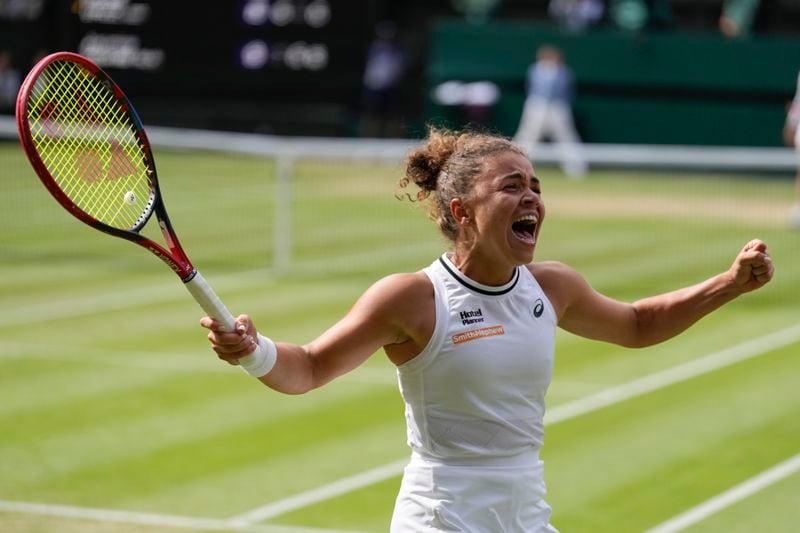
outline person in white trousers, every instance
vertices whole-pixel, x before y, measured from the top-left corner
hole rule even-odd
[[[564,62],[561,50],[551,45],[542,45],[537,51],[536,60],[528,69],[526,81],[527,95],[517,132],[514,136],[514,141],[527,150],[531,157],[536,157],[535,151],[538,144],[544,137],[548,137],[557,144],[561,161],[561,169],[571,178],[582,178],[589,169],[583,153],[582,142],[575,127],[571,104],[574,80],[572,72]]]

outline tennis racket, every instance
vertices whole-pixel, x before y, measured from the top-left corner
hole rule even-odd
[[[36,173],[49,192],[69,213],[90,226],[108,234],[133,242],[147,249],[167,264],[180,278],[203,310],[231,332],[235,326],[235,319],[194,266],[182,248],[168,216],[159,187],[153,156],[144,128],[132,104],[107,73],[87,58],[74,53],[58,52],[45,57],[34,66],[21,87],[16,104],[16,121],[22,145]],[[166,248],[140,233],[154,212],[157,218]]]

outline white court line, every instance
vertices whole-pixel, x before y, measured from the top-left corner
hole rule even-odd
[[[710,354],[672,368],[643,377],[555,407],[545,415],[545,424],[553,424],[580,416],[600,409],[736,363],[800,341],[800,323],[784,329]],[[409,461],[405,459],[384,465],[275,502],[231,518],[235,523],[242,524],[259,522],[331,498],[336,497],[401,474],[404,466]]]
[[[408,459],[402,459],[334,482],[266,505],[240,515],[230,518],[231,523],[241,526],[245,526],[284,514],[352,491],[394,477],[400,473],[408,462]]]
[[[0,308],[0,328],[14,327],[49,322],[54,320],[67,319],[165,302],[177,301],[186,295],[182,295],[180,289],[173,289],[177,282],[173,279],[170,283],[164,282],[129,289],[127,288],[54,301],[31,304],[23,307],[15,306]],[[370,261],[380,261],[406,257],[410,253],[418,253],[421,248],[418,244],[339,256],[333,259],[329,258],[294,263],[291,269],[292,273],[315,272],[324,267],[328,274],[352,269],[352,265]],[[247,271],[219,275],[210,280],[218,291],[234,292],[277,279],[279,272],[272,268],[260,268]],[[170,279],[167,274],[164,279]],[[429,248],[434,249],[432,243]]]
[[[111,523],[117,523],[196,530],[223,531],[240,531],[250,533],[359,533],[354,531],[348,531],[288,526],[243,524],[235,524],[231,520],[203,518],[105,509],[14,501],[0,500],[0,512],[18,513],[31,515],[48,516]]]
[[[544,420],[547,425],[576,417],[631,398],[710,372],[800,341],[800,323],[786,328],[689,361],[683,364],[613,387],[608,388],[582,398],[555,407],[546,412]]]
[[[106,292],[60,300],[7,308],[0,310],[0,327],[4,328],[48,322],[61,319],[70,319],[83,316],[102,314],[107,312],[179,300],[182,295],[177,283],[173,278],[172,283],[163,283],[144,285],[131,289],[110,290]],[[268,271],[262,269],[215,277],[216,287],[221,287],[228,291],[237,291],[253,285],[253,275],[267,276]],[[169,280],[169,275],[163,277]]]
[[[219,361],[210,349],[205,347],[195,352],[184,352],[144,350],[108,349],[58,346],[54,344],[11,343],[3,342],[4,352],[0,352],[0,360],[9,359],[52,361],[85,365],[90,364],[96,366],[100,365],[133,369],[155,370],[165,372],[226,373],[239,372],[236,368]],[[338,382],[344,382],[362,385],[370,385],[397,386],[397,379],[393,369],[388,362],[384,368],[362,366],[338,378]]]
[[[795,473],[800,471],[800,453],[791,458],[745,481],[693,508],[646,531],[645,533],[675,533],[681,531],[730,506],[746,498]]]

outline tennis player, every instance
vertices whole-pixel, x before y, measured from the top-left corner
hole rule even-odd
[[[403,477],[392,520],[391,532],[453,531],[470,532],[553,532],[539,452],[543,442],[544,397],[552,376],[556,326],[581,336],[631,347],[649,346],[677,335],[705,315],[742,294],[763,287],[773,276],[773,265],[765,244],[757,239],[744,245],[729,269],[698,284],[626,304],[599,294],[574,269],[557,262],[532,263],[545,216],[542,186],[522,148],[506,139],[489,135],[431,130],[425,145],[410,154],[400,188],[418,186],[417,198],[430,201],[430,213],[453,247],[419,272],[390,275],[369,287],[343,319],[306,346],[274,342],[259,334],[250,318],[240,315],[238,331],[226,334],[214,320],[205,316],[201,321],[218,356],[231,364],[240,364],[273,390],[294,394],[310,391],[357,367],[381,347],[396,366],[406,411],[408,441],[412,454]],[[256,343],[262,348],[252,356]]]

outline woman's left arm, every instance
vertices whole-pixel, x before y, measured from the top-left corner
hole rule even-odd
[[[708,314],[742,294],[758,289],[770,281],[774,274],[774,267],[765,243],[759,240],[753,240],[743,247],[728,270],[695,285],[639,300],[631,304],[619,302],[596,292],[576,271],[566,268],[561,270],[559,287],[556,291],[557,309],[561,310],[559,325],[566,330],[581,336],[631,347],[642,347],[652,345],[674,337]]]

